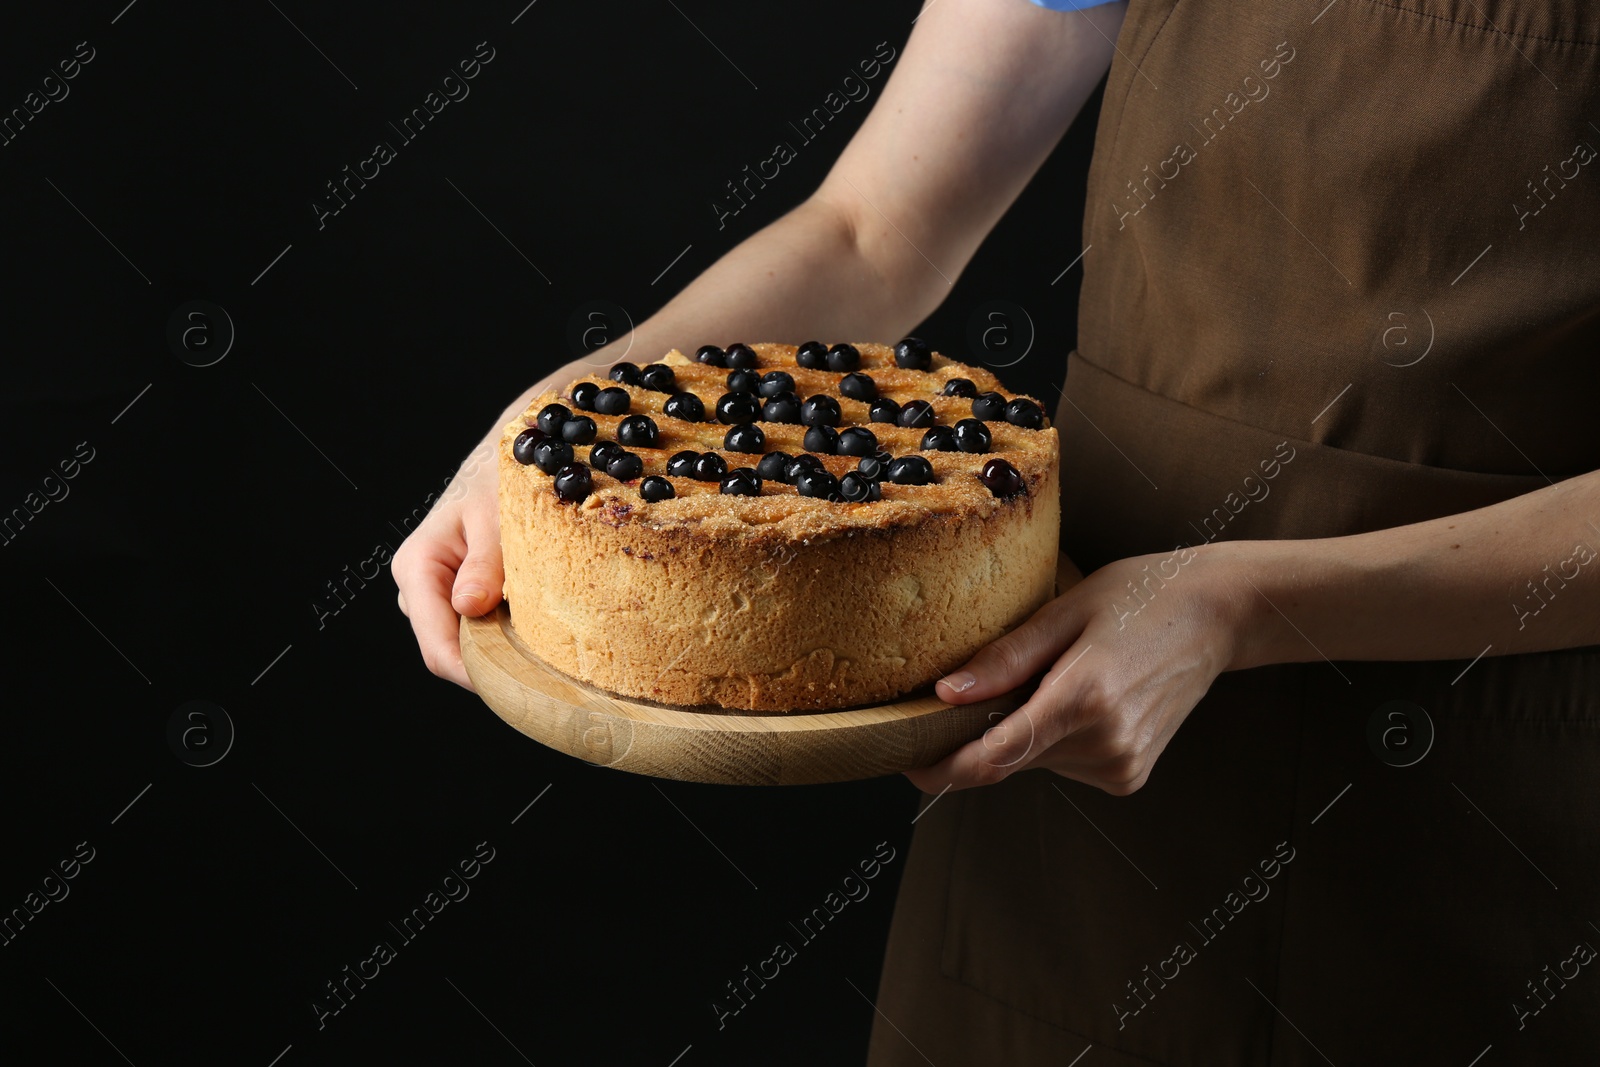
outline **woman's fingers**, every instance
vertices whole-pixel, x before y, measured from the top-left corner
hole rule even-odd
[[[425,543],[414,552],[397,555],[392,570],[405,602],[407,610],[424,662],[430,671],[468,689],[473,687],[462,662],[459,644],[459,616],[451,604],[452,587],[455,577],[455,567],[436,553],[443,547],[435,543]]]
[[[477,617],[487,613],[501,602],[504,579],[502,553],[498,525],[498,513],[491,500],[488,506],[470,506],[463,517],[467,544],[467,554],[455,578],[450,598],[453,609],[461,615]]]
[[[1226,642],[1217,643],[1217,602],[1195,578],[1178,593],[1167,592],[1139,608],[1141,628],[1137,641],[1121,634],[1124,618],[1098,614],[1099,606],[1122,595],[1119,590],[1164,561],[1144,555],[1106,565],[1055,600],[1014,631],[979,652],[967,666],[940,684],[939,696],[954,704],[1001,694],[1052,663],[1037,690],[1015,712],[935,766],[907,773],[916,786],[928,792],[993,784],[1024,768],[1048,769],[1120,796],[1140,790],[1170,739],[1230,659]]]
[[[492,472],[463,477],[464,495],[440,502],[403,544],[393,560],[392,573],[399,588],[398,606],[410,619],[425,665],[435,674],[473,691],[473,686],[462,661],[459,638],[461,615],[478,616],[491,611],[502,598],[503,566],[499,535],[495,483]]]
[[[1040,752],[1038,711],[1025,706],[1016,710],[989,728],[983,736],[963,746],[933,766],[906,772],[908,778],[923,792],[936,794],[949,789],[962,789],[995,784],[1031,763],[1031,757]]]
[[[1086,649],[1075,645],[1062,652],[1036,692],[1022,706],[995,721],[983,736],[965,745],[933,767],[907,772],[907,777],[925,793],[993,784],[1030,765],[1072,732],[1086,719],[1083,703],[1084,687],[1076,683],[1072,673]]]
[[[1052,599],[1024,623],[982,649],[965,666],[936,682],[935,695],[949,703],[964,704],[986,699],[1008,692],[1042,670],[1076,639],[1083,626],[1076,598],[1068,595]]]

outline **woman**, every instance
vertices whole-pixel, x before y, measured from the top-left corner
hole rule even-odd
[[[1479,0],[1364,0],[1262,5],[1205,0],[1135,0],[1051,13],[1018,0],[937,0],[924,11],[880,100],[816,195],[724,257],[632,335],[643,352],[724,336],[895,338],[926,316],[1110,69],[1088,189],[1079,338],[1056,419],[1063,436],[1063,549],[1089,576],[937,687],[951,703],[986,699],[1045,673],[1038,692],[987,736],[910,778],[931,797],[917,823],[880,990],[871,1062],[1149,1064],[1564,1063],[1600,1039],[1600,975],[1588,975],[1598,944],[1595,777],[1600,735],[1600,439],[1592,409],[1600,347],[1600,174],[1593,174],[1600,19],[1578,0],[1516,5]],[[490,465],[409,539],[393,567],[429,667],[463,684],[455,614],[490,611],[501,587]],[[570,365],[518,397],[504,416],[582,368]]]

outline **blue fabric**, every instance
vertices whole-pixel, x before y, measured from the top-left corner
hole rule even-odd
[[[1080,10],[1113,2],[1113,0],[1029,0],[1036,5],[1052,10],[1065,11]]]

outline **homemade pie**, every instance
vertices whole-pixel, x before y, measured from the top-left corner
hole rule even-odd
[[[814,711],[885,702],[926,686],[1033,613],[1053,595],[1059,532],[1058,437],[1037,401],[1005,391],[988,370],[956,363],[911,337],[897,344],[761,344],[702,347],[692,358],[676,350],[645,368],[624,362],[543,395],[506,427],[500,447],[499,504],[507,599],[516,636],[548,664],[601,690],[667,704],[769,712]]]

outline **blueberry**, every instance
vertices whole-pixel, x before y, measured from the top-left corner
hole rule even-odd
[[[760,496],[762,480],[752,468],[742,467],[729,472],[720,482],[720,493],[726,495]]]
[[[660,476],[651,476],[644,479],[641,483],[639,489],[642,498],[650,503],[673,498],[675,494],[675,489],[671,482]]]
[[[783,481],[793,484],[796,483],[800,475],[808,471],[826,471],[825,466],[818,456],[808,454],[803,454],[796,457],[785,468]]]
[[[990,432],[983,422],[975,418],[961,419],[954,426],[954,434],[956,445],[960,451],[970,453],[984,453],[990,450],[992,440]]]
[[[971,380],[964,378],[951,378],[946,382],[941,395],[952,397],[974,398],[978,395],[975,384]]]
[[[794,483],[800,496],[813,498],[830,499],[837,498],[839,491],[839,482],[832,474],[825,470],[807,469],[798,474]]]
[[[605,470],[608,475],[619,480],[624,481],[639,477],[643,472],[643,461],[637,454],[623,451],[610,458]]]
[[[803,445],[808,452],[824,454],[833,454],[837,452],[840,436],[837,430],[827,425],[815,425],[808,429],[803,440]]]
[[[597,433],[597,427],[593,419],[584,415],[572,417],[563,422],[560,428],[560,434],[563,440],[575,445],[589,444],[594,441]]]
[[[726,474],[728,469],[726,461],[720,456],[713,452],[707,452],[698,456],[693,464],[692,477],[701,481],[720,481]]]
[[[545,473],[553,475],[563,468],[573,463],[574,453],[571,445],[557,438],[547,437],[533,447],[533,464]]]
[[[895,400],[888,398],[880,398],[873,401],[869,410],[869,418],[871,422],[892,424],[896,423],[902,407]]]
[[[584,411],[592,411],[595,397],[601,388],[594,383],[590,382],[583,382],[571,387],[571,398],[575,407]]]
[[[926,451],[933,450],[951,452],[958,451],[958,446],[955,433],[949,426],[935,426],[927,430],[919,446],[920,450]]]
[[[907,456],[896,459],[889,464],[886,474],[886,479],[897,484],[912,485],[924,485],[930,483],[934,477],[932,467],[928,460],[919,456]]]
[[[840,343],[832,346],[828,349],[825,357],[827,370],[838,372],[856,371],[861,365],[861,356],[859,350],[852,345],[844,343]]]
[[[692,477],[694,473],[694,467],[701,454],[693,450],[684,450],[673,455],[668,461],[666,471],[668,475],[680,477]]]
[[[750,369],[756,367],[760,361],[756,352],[746,344],[736,343],[727,347],[725,354],[725,362],[727,367],[739,369]]]
[[[596,444],[591,450],[589,460],[591,466],[599,470],[606,470],[611,460],[620,455],[624,454],[624,449],[615,442],[608,441]]]
[[[743,453],[761,453],[765,443],[765,435],[762,429],[751,422],[730,427],[725,436],[723,446],[725,450]]]
[[[1005,498],[1024,493],[1026,489],[1024,479],[1014,466],[1002,459],[997,458],[987,461],[978,476],[983,483],[996,497]]]
[[[1028,429],[1042,429],[1044,421],[1043,412],[1036,403],[1028,399],[1019,397],[1007,404],[1005,411],[1006,422]]]
[[[809,369],[826,369],[828,348],[819,341],[808,341],[799,347],[796,354],[796,358],[798,366]]]
[[[608,372],[608,377],[612,380],[625,385],[639,385],[641,381],[641,375],[640,368],[632,362],[623,361],[613,365]]]
[[[851,456],[863,457],[873,455],[878,450],[878,440],[871,430],[860,427],[850,427],[840,433],[837,446],[837,454]]]
[[[556,474],[554,486],[556,494],[561,501],[568,503],[577,503],[589,495],[593,486],[592,476],[588,467],[577,463],[571,463],[560,468]]]
[[[755,393],[761,377],[753,370],[743,369],[731,371],[728,375],[726,381],[726,387],[730,392],[745,393]]]
[[[1006,405],[1006,401],[1002,394],[995,392],[985,392],[973,399],[972,408],[972,417],[986,421],[1000,421],[1004,419]]]
[[[609,415],[620,415],[626,413],[629,409],[631,401],[630,395],[626,390],[616,387],[607,387],[599,391],[594,398],[593,409],[597,413]]]
[[[772,371],[760,377],[756,391],[761,398],[769,398],[794,389],[794,378],[789,374],[782,371]]]
[[[841,419],[841,409],[837,400],[830,396],[818,394],[807,399],[801,407],[800,420],[804,425],[811,426],[820,425],[837,426]]]
[[[896,420],[899,426],[909,428],[922,428],[934,425],[936,414],[931,404],[923,400],[913,400],[903,406]]]
[[[773,481],[784,482],[788,481],[784,472],[793,459],[790,455],[781,451],[775,451],[763,455],[756,468],[757,474],[764,479]]]
[[[767,400],[761,410],[761,417],[763,421],[782,423],[799,424],[801,415],[801,405],[796,395],[791,392],[784,392],[776,395]]]
[[[704,404],[696,394],[688,392],[680,392],[674,394],[665,401],[662,412],[667,416],[689,422],[699,422],[704,420],[705,416]]]
[[[843,396],[862,401],[871,401],[877,398],[877,389],[874,380],[866,374],[857,372],[848,374],[840,381],[839,390]]]
[[[725,352],[716,345],[705,345],[698,349],[694,358],[699,363],[715,367],[726,367]]]
[[[644,447],[655,447],[659,436],[657,424],[649,417],[644,415],[633,415],[622,420],[618,425],[616,432],[617,439],[623,446]]]
[[[724,394],[716,403],[716,413],[719,421],[728,425],[752,422],[758,417],[760,405],[757,399],[749,393],[730,392]]]
[[[883,478],[891,461],[887,453],[880,452],[873,455],[862,457],[859,461],[855,472],[869,480],[877,481]]]
[[[927,371],[931,365],[931,350],[925,341],[914,337],[907,337],[897,344],[894,349],[895,364],[901,368]]]
[[[640,377],[640,383],[643,387],[653,391],[671,393],[676,389],[676,379],[675,372],[671,366],[659,363],[652,363],[642,369]]]
[[[881,499],[881,487],[877,481],[867,478],[856,472],[848,472],[839,480],[839,494],[845,501],[858,502],[869,502]]]
[[[536,446],[547,438],[545,432],[535,427],[529,427],[521,432],[514,440],[512,449],[514,457],[521,464],[528,465],[533,463]]]
[[[537,417],[537,427],[549,436],[559,436],[561,425],[573,414],[566,406],[556,403],[547,405],[540,410]]]

